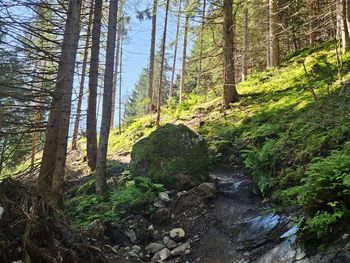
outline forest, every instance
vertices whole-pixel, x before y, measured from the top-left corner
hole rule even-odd
[[[0,263],[118,263],[154,262],[177,263],[350,263],[350,0],[38,0],[0,0]]]

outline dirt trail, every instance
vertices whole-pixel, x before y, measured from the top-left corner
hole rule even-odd
[[[240,171],[238,172],[227,173],[217,172],[211,173],[211,177],[216,179],[219,190],[218,196],[209,210],[205,222],[198,224],[194,232],[199,232],[201,237],[199,241],[192,248],[193,252],[191,256],[193,261],[200,259],[200,262],[209,263],[225,263],[250,262],[265,252],[269,249],[268,245],[263,249],[258,249],[248,252],[240,249],[240,246],[237,241],[237,233],[239,224],[250,220],[257,217],[262,214],[269,211],[270,207],[265,203],[260,195],[254,193],[253,185],[246,174]],[[235,188],[237,186],[244,184],[246,186]]]

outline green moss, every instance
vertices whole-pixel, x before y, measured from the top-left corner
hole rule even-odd
[[[195,133],[187,127],[183,125],[178,125],[166,124],[152,133],[146,138],[143,139],[134,145],[132,150],[130,168],[131,173],[135,176],[145,176],[156,182],[162,183],[169,189],[173,189],[176,180],[175,176],[183,174],[189,176],[195,185],[203,181],[208,177],[208,148],[205,142]]]

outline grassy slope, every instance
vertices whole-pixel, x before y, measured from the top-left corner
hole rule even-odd
[[[181,104],[176,107],[170,107],[162,109],[162,123],[184,123],[202,134],[209,144],[211,164],[213,168],[224,164],[232,169],[245,165],[249,170],[263,192],[281,207],[293,205],[303,208],[307,219],[304,225],[304,233],[311,237],[324,238],[339,229],[349,219],[350,197],[350,113],[350,88],[341,86],[337,66],[336,52],[332,46],[327,45],[313,50],[304,50],[292,55],[280,68],[274,68],[267,71],[253,74],[245,82],[237,85],[241,98],[239,102],[232,105],[230,110],[225,111],[221,109],[221,98],[210,94],[206,96],[191,95]],[[104,219],[120,219],[130,211],[143,205],[143,201],[153,196],[162,188],[141,177],[137,187],[125,172],[118,192],[112,192],[104,197],[98,197],[93,194],[82,195],[88,189],[93,189],[93,181],[89,181],[78,191],[76,196],[67,198],[67,213],[77,225],[85,226],[97,217]],[[137,119],[123,128],[123,133],[119,136],[116,129],[111,132],[109,147],[109,158],[113,160],[130,153],[132,145],[141,138],[146,136],[155,129],[155,116],[148,115]],[[350,54],[342,57],[343,63],[343,80],[349,80],[348,73],[350,69]],[[306,66],[312,86],[316,93],[317,101],[313,98],[309,82],[304,70],[303,61]],[[109,161],[109,171],[118,170],[119,164],[114,161]],[[85,143],[82,139],[79,144],[83,153]]]
[[[332,46],[328,45],[311,50],[304,50],[292,55],[279,69],[274,68],[264,72],[252,74],[246,82],[238,84],[238,89],[241,96],[240,102],[233,104],[230,110],[222,111],[220,105],[221,98],[215,97],[206,98],[194,95],[189,96],[187,100],[176,108],[163,109],[162,122],[185,123],[204,135],[210,145],[212,167],[223,162],[234,167],[244,163],[263,192],[271,197],[278,204],[283,206],[296,205],[303,207],[308,217],[304,231],[322,237],[333,231],[333,226],[349,218],[349,174],[350,166],[349,161],[345,162],[350,156],[349,132],[350,120],[350,89],[341,87],[337,67],[336,52]],[[134,142],[154,131],[154,116],[144,116],[125,127],[122,136],[112,132],[109,151],[111,157],[119,153],[129,153]],[[343,56],[343,79],[348,80],[346,74],[350,67],[350,56]],[[311,82],[309,82],[303,66],[304,61]],[[316,100],[312,95],[310,83],[316,94]]]

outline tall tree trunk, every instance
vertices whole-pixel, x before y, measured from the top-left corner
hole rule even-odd
[[[277,0],[269,0],[269,34],[270,62],[270,66],[273,67],[279,65],[280,61],[279,39],[278,30],[278,11]]]
[[[42,162],[39,178],[39,186],[43,192],[48,192],[52,189],[52,194],[51,199],[54,205],[60,207],[62,204],[62,196],[67,146],[71,105],[72,88],[74,79],[74,69],[77,50],[79,39],[79,28],[80,16],[81,0],[70,0],[68,9],[67,20],[64,33],[61,57],[58,68],[57,81],[54,93],[54,98],[49,116]],[[52,185],[48,184],[52,181]]]
[[[184,94],[184,88],[186,69],[187,49],[188,28],[189,24],[189,14],[188,10],[189,0],[186,0],[185,9],[185,19],[184,28],[183,41],[182,60],[181,72],[180,81],[180,93],[179,98],[180,104],[183,100]]]
[[[172,71],[170,85],[169,90],[169,94],[168,99],[170,103],[171,101],[173,96],[174,90],[174,83],[176,68],[177,53],[178,47],[179,32],[180,26],[181,10],[182,4],[182,0],[179,0],[177,23],[175,39],[174,53],[173,60]]]
[[[200,45],[199,58],[198,67],[197,80],[197,85],[196,83],[197,90],[200,86],[202,69],[203,51],[204,30],[205,26],[206,5],[206,0],[203,1],[202,17],[200,33]]]
[[[315,13],[316,6],[315,5],[315,0],[309,0],[309,36],[309,43],[311,47],[314,47],[315,45],[316,34],[315,23],[316,14]]]
[[[350,39],[348,27],[347,18],[347,0],[337,0],[341,2],[339,2],[339,6],[340,22],[341,28],[342,44],[342,48],[344,53],[350,51]]]
[[[164,63],[165,57],[165,50],[167,30],[168,20],[169,6],[170,0],[167,0],[166,3],[165,17],[163,34],[161,46],[161,55],[160,74],[159,79],[158,96],[157,113],[157,117],[156,126],[159,127],[160,127],[160,117],[162,100],[163,84]]]
[[[239,99],[235,84],[235,79],[234,56],[234,45],[233,38],[234,34],[233,29],[234,28],[232,6],[232,0],[224,0],[224,4],[223,8],[224,14],[223,35],[224,43],[224,51],[223,49],[224,57],[224,86],[223,105],[226,109],[230,107],[229,103],[235,102]]]
[[[89,92],[87,114],[87,122],[86,126],[87,132],[87,155],[88,165],[91,170],[94,171],[96,167],[97,149],[97,133],[96,128],[97,118],[96,114],[97,92],[99,72],[99,58],[100,46],[101,30],[102,8],[102,0],[95,0],[94,11],[94,16],[92,32],[92,41],[90,62],[89,83]]]
[[[150,113],[154,110],[153,95],[153,88],[154,74],[155,54],[156,31],[157,12],[158,4],[158,0],[154,0],[153,5],[152,26],[151,38],[150,57],[149,61],[150,65],[149,64],[148,88],[147,95],[148,99],[148,103],[146,111],[146,113]]]
[[[2,140],[2,144],[0,156],[0,176],[2,173],[5,159],[5,155],[7,146],[7,137],[5,136],[3,136]]]
[[[107,150],[110,128],[111,111],[112,101],[113,78],[116,40],[117,18],[118,4],[118,0],[110,0],[109,12],[108,25],[107,42],[106,55],[106,62],[104,78],[104,86],[103,101],[102,116],[100,134],[99,144],[97,156],[96,173],[96,192],[99,194],[103,193],[107,186],[106,177]]]
[[[33,134],[32,140],[31,153],[31,169],[34,169],[35,161],[35,159],[37,151],[38,144],[40,133],[39,131],[35,131]],[[40,111],[37,111],[34,117],[36,123],[39,123],[41,121],[41,117],[42,115]]]
[[[123,2],[122,0],[119,4],[118,17],[118,22],[117,39],[116,54],[114,70],[113,86],[112,97],[112,103],[111,122],[111,128],[114,128],[115,111],[116,103],[116,95],[118,78],[119,71],[118,73],[120,48],[121,38],[121,30],[122,30],[121,26],[121,22],[123,6]]]
[[[79,129],[81,113],[82,102],[84,90],[86,73],[88,57],[89,53],[90,39],[91,35],[92,23],[94,5],[94,1],[92,0],[91,0],[91,4],[89,14],[88,22],[88,26],[86,36],[84,51],[83,57],[82,74],[80,85],[78,98],[77,107],[75,118],[73,134],[72,139],[72,150],[76,150],[77,148],[77,141]]]
[[[118,120],[119,134],[123,133],[122,132],[121,128],[122,122],[122,96],[122,77],[123,59],[123,38],[121,38],[120,49],[120,64],[119,69],[120,67],[120,74],[119,72],[120,77],[119,86],[119,105]]]
[[[244,81],[245,81],[247,74],[247,64],[246,60],[247,52],[247,45],[248,27],[248,9],[246,6],[244,9],[244,16],[243,27],[242,46],[242,54],[241,59],[242,57],[241,66],[242,66],[241,73],[241,80]]]

